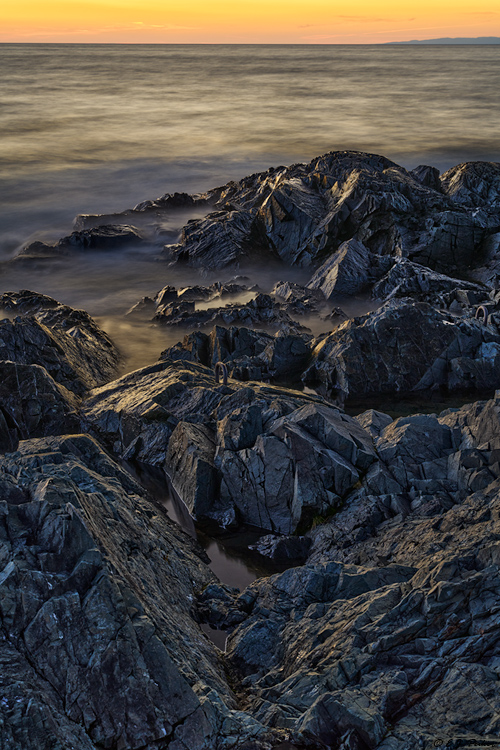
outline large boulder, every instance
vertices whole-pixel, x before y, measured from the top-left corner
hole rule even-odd
[[[223,527],[240,521],[281,533],[291,533],[299,526],[308,527],[315,515],[328,515],[341,503],[343,497],[375,459],[371,438],[356,421],[318,399],[292,390],[250,382],[244,384],[230,379],[227,385],[215,383],[213,373],[205,367],[186,361],[167,360],[135,372],[92,392],[84,405],[85,422],[91,430],[119,455],[163,467],[191,514],[200,522],[214,522]]]

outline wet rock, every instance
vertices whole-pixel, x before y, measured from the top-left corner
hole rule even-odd
[[[363,396],[375,394],[447,387],[451,389],[471,390],[498,387],[497,376],[498,335],[474,320],[457,319],[436,310],[426,303],[414,303],[407,299],[390,301],[376,311],[343,323],[331,334],[319,341],[313,349],[313,362],[303,376],[303,382],[330,398]]]
[[[258,542],[250,546],[250,548],[262,555],[276,561],[282,562],[287,561],[304,562],[306,558],[312,541],[308,537],[302,536],[287,536],[265,535],[258,540]]]
[[[0,296],[0,308],[12,313],[21,313],[13,320],[0,320],[0,358],[25,365],[41,365],[57,383],[80,395],[86,390],[109,380],[115,373],[121,357],[110,339],[86,312],[70,308],[42,295],[26,291],[19,293],[6,293]]]
[[[213,575],[198,556],[195,544],[144,496],[142,489],[87,436],[67,438],[47,438],[22,442],[18,451],[2,458],[2,482],[11,488],[0,503],[1,585],[2,738],[12,748],[80,747],[90,750],[99,747],[152,747],[159,744],[180,750],[230,746],[232,735],[261,747],[267,731],[248,715],[238,712],[215,649],[199,630],[195,610],[197,594],[215,581]]]

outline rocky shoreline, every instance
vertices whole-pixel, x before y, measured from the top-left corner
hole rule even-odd
[[[158,355],[158,362],[118,377],[123,355],[91,317],[32,290],[0,294],[0,622],[0,746],[6,750],[292,750],[396,750],[497,747],[500,727],[500,164],[477,162],[462,164],[443,174],[425,165],[410,172],[378,155],[334,151],[305,164],[275,168],[199,195],[171,194],[116,215],[78,217],[74,232],[53,245],[36,242],[24,248],[10,264],[68,262],[82,253],[116,252],[138,243],[158,249],[159,286],[173,267],[192,268],[200,283],[181,288],[168,284],[130,308],[128,318],[189,333]],[[123,463],[148,465],[166,476],[197,526],[216,534],[250,525],[263,532],[255,551],[288,567],[239,591],[217,580],[200,545],[171,520]],[[437,413],[387,414],[377,409],[378,401],[421,394],[458,395],[463,405]],[[194,212],[178,239],[161,230],[171,212]],[[284,276],[267,289],[251,274],[252,263]],[[209,625],[229,634],[224,653],[207,638],[200,626]],[[305,284],[284,280],[291,267],[302,269]],[[361,398],[369,408],[351,417],[348,406]]]

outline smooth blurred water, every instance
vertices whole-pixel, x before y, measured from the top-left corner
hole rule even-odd
[[[329,150],[350,148],[381,153],[409,167],[426,161],[443,169],[468,159],[500,160],[499,46],[431,47],[347,46],[105,45],[0,45],[0,247],[5,254],[33,235],[54,238],[69,230],[75,213],[116,211],[172,190],[202,190],[269,166],[304,161]]]

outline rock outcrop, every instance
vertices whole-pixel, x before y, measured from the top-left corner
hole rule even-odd
[[[274,336],[264,331],[232,326],[228,328],[217,326],[210,333],[194,332],[185,336],[182,342],[162,352],[160,359],[176,359],[196,362],[212,368],[219,362],[223,362],[227,367],[229,376],[241,381],[256,380],[285,380],[289,382],[298,376],[307,366],[311,358],[310,337],[295,335],[280,330]]]
[[[215,580],[193,541],[152,504],[138,485],[86,435],[23,441],[17,452],[6,455],[1,462],[0,541],[0,683],[2,687],[0,734],[3,748],[39,750],[76,748],[87,750],[108,747],[186,750],[234,747],[237,741],[265,750],[270,733],[250,716],[237,710],[236,701],[226,681],[220,656],[197,625],[196,597]]]
[[[318,399],[295,391],[261,384],[230,381],[228,385],[216,384],[211,370],[191,362],[167,360],[131,374],[92,392],[84,406],[85,422],[93,433],[120,455],[165,468],[177,492],[195,519],[227,527],[239,521],[272,531],[291,534],[299,525],[309,526],[314,515],[328,515],[342,502],[342,498],[375,459],[370,437],[356,421]]]
[[[402,393],[419,390],[442,388],[453,390],[475,390],[494,389],[500,386],[499,373],[500,338],[496,327],[485,326],[474,319],[457,318],[437,310],[425,303],[416,303],[409,299],[394,299],[372,313],[341,323],[335,331],[320,340],[313,348],[313,362],[303,375],[304,382],[329,398],[363,397],[383,393]]]
[[[13,319],[0,319],[0,360],[9,360],[19,364],[43,366],[49,375],[59,384],[79,395],[88,389],[100,385],[115,375],[120,358],[119,352],[105,332],[101,330],[87,313],[58,303],[51,298],[27,291],[17,293],[5,293],[0,296],[0,310],[6,311]]]

